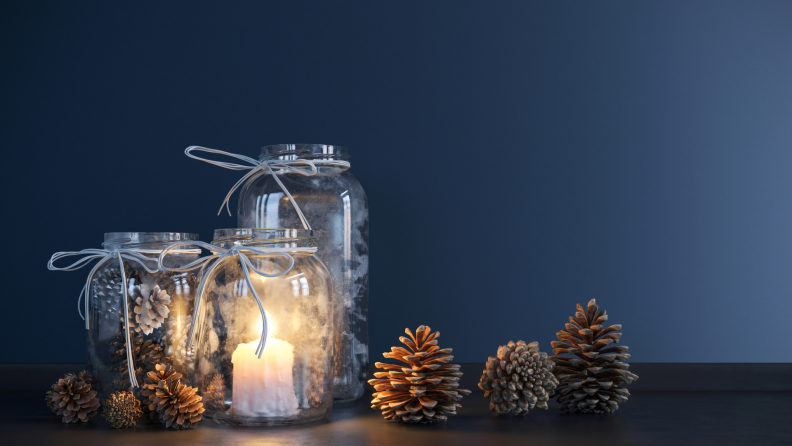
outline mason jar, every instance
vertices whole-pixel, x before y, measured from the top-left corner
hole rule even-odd
[[[193,372],[193,364],[184,347],[191,324],[194,301],[200,278],[196,272],[150,272],[135,260],[124,259],[124,272],[127,283],[127,296],[123,296],[121,271],[116,258],[102,264],[95,272],[90,282],[89,305],[89,325],[87,333],[88,372],[93,378],[92,386],[102,400],[118,390],[132,390],[127,363],[125,324],[129,325],[132,356],[137,383],[142,385],[147,372],[153,370],[158,363],[170,364],[185,376]],[[198,240],[197,234],[161,232],[105,232],[103,247],[108,250],[122,249],[136,251],[150,260],[145,263],[149,270],[157,270],[157,256],[169,243]],[[165,267],[180,267],[196,259],[201,249],[188,247],[171,253]],[[129,321],[124,321],[124,304],[128,309]]]
[[[196,361],[195,376],[205,409],[204,417],[221,424],[234,425],[259,425],[292,424],[314,421],[327,415],[332,409],[333,343],[334,325],[332,292],[328,271],[315,255],[317,242],[310,231],[283,229],[259,229],[248,228],[216,230],[212,244],[225,249],[239,248],[240,254],[219,259],[206,271],[197,314],[198,322],[193,344]],[[264,325],[266,319],[266,340],[260,358],[257,353]],[[241,254],[249,260],[248,281],[242,267]],[[264,274],[287,273],[274,277],[259,275],[253,268]]]
[[[363,188],[349,169],[321,164],[321,160],[349,160],[349,151],[344,147],[319,144],[283,144],[263,147],[260,160],[316,160],[317,174],[309,177],[293,171],[275,169],[275,173],[300,207],[315,234],[318,245],[317,257],[322,260],[330,273],[337,310],[334,382],[334,398],[338,401],[354,400],[362,396],[367,377],[368,345],[368,212],[367,199]],[[253,176],[242,186],[238,208],[238,223],[240,227],[260,228],[277,227],[302,227],[301,220],[285,193],[269,173],[265,172]]]

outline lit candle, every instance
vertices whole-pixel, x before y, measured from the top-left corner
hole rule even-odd
[[[239,344],[232,356],[233,370],[233,381],[232,410],[235,415],[246,416],[291,416],[298,413],[298,401],[295,394],[293,375],[294,354],[292,345],[285,341],[269,336],[261,358],[255,353],[259,340],[243,344]]]

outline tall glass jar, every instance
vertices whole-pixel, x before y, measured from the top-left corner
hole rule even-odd
[[[248,229],[216,230],[213,244],[223,248],[245,247],[264,251],[290,254],[294,262],[289,271],[289,257],[242,250],[253,268],[265,274],[287,273],[274,277],[263,277],[248,267],[250,282],[266,313],[266,343],[260,359],[256,353],[264,324],[259,305],[247,281],[238,256],[226,257],[208,269],[204,277],[204,287],[198,308],[195,341],[196,368],[194,381],[198,383],[205,410],[204,417],[221,424],[244,425],[296,424],[320,419],[330,412],[333,404],[332,393],[333,338],[334,328],[332,291],[328,271],[315,255],[316,241],[310,231],[283,229]]]
[[[314,231],[319,247],[317,255],[327,267],[332,277],[334,297],[337,301],[337,338],[335,355],[334,396],[337,401],[350,401],[362,396],[366,381],[368,354],[368,207],[365,192],[350,170],[317,163],[318,175],[306,176],[293,172],[276,170],[276,174],[298,204]],[[261,173],[250,178],[242,187],[238,208],[238,223],[240,227],[301,227],[301,220],[281,188],[269,173]],[[285,160],[348,160],[348,149],[338,146],[315,144],[284,144],[264,147],[260,159]]]
[[[135,373],[138,383],[142,385],[145,375],[158,363],[171,364],[186,377],[193,371],[193,364],[184,348],[187,333],[190,328],[194,301],[200,278],[195,272],[160,272],[150,273],[137,261],[123,260],[128,290],[127,296],[123,296],[120,266],[115,258],[99,266],[90,283],[89,321],[90,325],[87,333],[88,371],[93,377],[93,386],[102,400],[118,390],[131,390],[127,363],[124,312],[124,305],[128,305],[129,323]],[[158,232],[105,232],[103,247],[108,250],[121,249],[135,250],[151,260],[145,264],[151,270],[156,270],[157,256],[170,242],[198,240],[198,234]],[[171,253],[165,267],[180,267],[198,258],[201,249],[188,247]]]

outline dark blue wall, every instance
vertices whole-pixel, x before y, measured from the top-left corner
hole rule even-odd
[[[165,2],[4,2],[0,14],[3,214],[2,325],[4,362],[82,361],[84,330],[76,310],[77,296],[88,270],[70,273],[48,272],[44,264],[54,251],[98,247],[105,231],[192,231],[209,240],[213,228],[235,226],[235,218],[214,216],[224,195],[240,174],[187,159],[181,152],[190,144],[255,155],[264,144],[291,142],[334,143],[351,148],[353,170],[368,191],[371,213],[371,357],[393,346],[404,328],[427,324],[443,333],[442,344],[453,347],[458,361],[481,362],[509,339],[539,340],[545,351],[577,304],[595,298],[624,329],[623,339],[637,362],[792,362],[792,222],[792,2],[718,0],[649,2]]]

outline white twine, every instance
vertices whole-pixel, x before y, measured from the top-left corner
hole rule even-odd
[[[244,155],[234,154],[228,152],[197,146],[189,146],[184,153],[189,157],[231,170],[250,170],[230,190],[226,196],[218,212],[219,216],[224,206],[230,215],[229,201],[234,192],[248,179],[260,172],[264,173],[269,172],[293,205],[305,229],[310,231],[311,227],[298,205],[276,174],[274,170],[292,172],[306,176],[312,176],[318,173],[317,165],[324,165],[346,169],[350,167],[350,162],[341,160],[306,160],[302,159],[292,160],[271,160],[267,159],[259,161]],[[224,155],[236,158],[249,163],[248,165],[217,161],[203,158],[190,153],[194,151],[199,151]]]
[[[116,249],[112,250],[100,249],[86,249],[81,251],[61,252],[53,254],[47,265],[50,271],[72,271],[82,268],[93,260],[100,259],[91,270],[78,299],[78,311],[86,324],[86,329],[90,328],[89,314],[90,308],[89,304],[90,284],[96,271],[103,265],[113,259],[118,259],[121,275],[122,291],[125,301],[123,307],[124,312],[127,364],[131,387],[133,389],[138,386],[135,374],[135,369],[132,351],[132,344],[129,326],[128,290],[123,260],[135,261],[150,273],[156,273],[158,269],[150,269],[145,263],[155,261],[132,249]],[[62,258],[76,255],[81,255],[85,256],[68,266],[64,267],[55,267],[54,262]],[[85,315],[82,311],[81,304],[84,298]]]
[[[229,249],[197,241],[177,242],[169,244],[160,254],[158,258],[158,268],[163,271],[188,271],[199,268],[204,269],[211,261],[215,261],[206,273],[200,275],[205,279],[210,276],[213,271],[224,259],[236,256],[239,261],[245,280],[257,303],[263,320],[261,338],[255,353],[261,358],[267,339],[267,320],[263,305],[251,281],[249,270],[253,270],[257,274],[263,277],[276,277],[287,274],[293,267],[295,262],[290,252],[316,252],[317,248],[309,247],[289,248],[288,251],[281,248],[265,249],[248,246],[235,246]],[[202,257],[184,266],[175,268],[166,268],[163,264],[163,260],[169,251],[183,245],[200,246],[214,253],[208,256]],[[273,273],[265,273],[255,268],[245,252],[255,255],[276,256],[289,258],[289,266],[281,272]],[[194,307],[193,319],[187,338],[186,350],[192,353],[195,336],[195,328],[201,315],[200,308],[205,287],[206,280],[201,280],[196,296]]]

